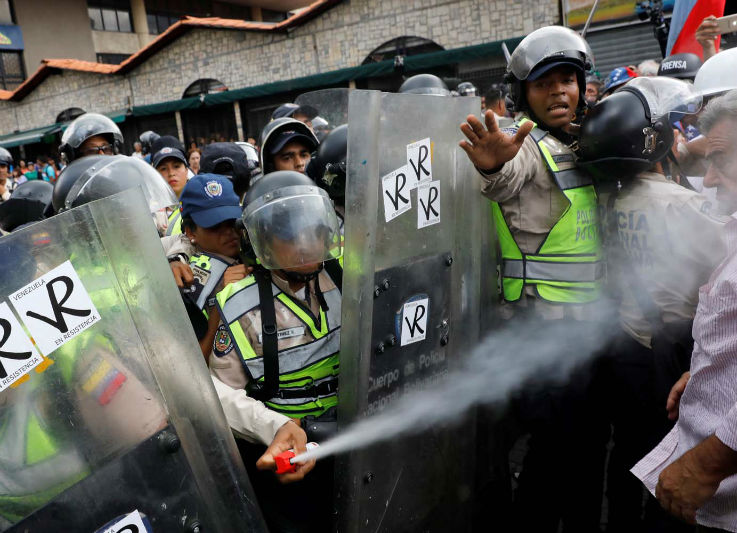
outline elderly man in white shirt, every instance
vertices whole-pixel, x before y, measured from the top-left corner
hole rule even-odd
[[[665,509],[687,522],[698,524],[700,531],[737,531],[737,467],[737,218],[726,225],[727,258],[719,265],[706,284],[699,289],[699,300],[693,327],[694,345],[690,369],[672,389],[668,402],[669,417],[679,419],[673,429],[648,455],[635,465],[632,471],[657,498]],[[701,118],[700,127],[708,139],[707,157],[709,164],[707,176],[717,188],[719,201],[724,205],[737,206],[737,91],[732,91],[709,103]]]

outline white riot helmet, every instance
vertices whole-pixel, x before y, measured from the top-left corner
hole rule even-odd
[[[705,61],[695,76],[694,86],[699,93],[704,97],[715,96],[736,88],[737,88],[737,48],[733,48],[719,53]]]

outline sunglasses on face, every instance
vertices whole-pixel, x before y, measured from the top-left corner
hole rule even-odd
[[[110,155],[114,154],[113,145],[108,143],[101,145],[89,147],[81,151],[83,156],[97,155],[99,154]]]

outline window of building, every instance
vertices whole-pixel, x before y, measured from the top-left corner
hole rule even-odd
[[[287,13],[283,12],[266,9],[262,7],[261,11],[262,21],[265,22],[280,22],[286,20],[287,16]]]
[[[216,17],[249,20],[251,19],[251,7],[230,1],[208,0],[145,0],[149,34],[160,34],[184,16],[207,17]]]
[[[126,60],[130,56],[129,54],[107,53],[96,53],[98,63],[113,64],[119,64]]]
[[[7,90],[13,90],[25,80],[25,73],[23,57],[23,53],[19,51],[0,51],[0,88]]]
[[[208,94],[226,91],[228,90],[227,86],[218,80],[214,79],[200,79],[189,85],[183,94],[183,98]]]
[[[443,47],[432,41],[424,38],[413,36],[402,36],[386,42],[374,50],[364,59],[363,64],[378,62],[383,60],[392,59],[397,56],[407,56],[444,50]]]
[[[57,115],[55,123],[65,123],[70,122],[85,113],[83,109],[76,107],[72,107],[64,110]]]
[[[130,5],[129,0],[90,0],[88,3],[88,13],[92,29],[102,31],[132,32]]]

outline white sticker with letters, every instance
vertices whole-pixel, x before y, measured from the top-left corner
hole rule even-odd
[[[409,175],[410,189],[414,189],[421,183],[432,180],[431,143],[431,138],[424,139],[407,145],[407,168]]]
[[[417,189],[417,199],[418,203],[417,216],[417,225],[418,229],[424,228],[431,225],[440,223],[440,181],[427,182],[419,185]]]
[[[102,533],[145,533],[147,530],[145,525],[139,512],[135,510],[108,528]]]
[[[385,219],[388,222],[411,209],[410,183],[411,179],[408,172],[408,166],[403,166],[386,175],[381,179],[382,183]]]
[[[9,296],[10,302],[27,327],[42,354],[47,356],[55,350],[86,330],[100,320],[100,316],[70,261],[66,261]]]
[[[429,298],[407,301],[403,306],[400,346],[403,346],[424,340],[426,337],[427,323],[429,308]]]
[[[0,392],[26,374],[43,361],[43,359],[36,349],[32,342],[27,336],[22,327],[6,303],[0,303]]]

